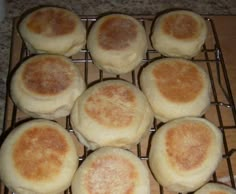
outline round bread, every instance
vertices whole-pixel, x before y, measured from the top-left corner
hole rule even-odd
[[[156,60],[143,69],[140,79],[140,83],[142,90],[147,97],[152,108],[154,112],[156,118],[163,122],[173,119],[186,116],[202,116],[206,111],[210,104],[211,88],[209,77],[207,73],[198,65],[188,60],[175,58],[166,58],[164,59]]]
[[[88,36],[87,45],[92,57],[94,63],[98,68],[111,73],[118,74],[123,74],[131,71],[137,67],[140,63],[147,49],[147,39],[144,27],[141,24],[141,23],[134,18],[130,16],[122,14],[111,14],[98,19],[92,27],[90,32]]]
[[[85,45],[86,41],[86,30],[83,24],[78,16],[74,13],[69,10],[61,8],[55,7],[44,7],[34,11],[27,15],[23,18],[19,25],[19,31],[27,47],[31,52],[36,53],[46,53],[61,54],[67,56],[71,56],[81,50],[81,48]]]
[[[53,119],[69,115],[73,105],[78,96],[85,90],[85,84],[82,78],[78,68],[73,64],[71,60],[63,56],[57,55],[52,55],[42,54],[30,58],[23,62],[13,75],[11,82],[11,96],[14,102],[18,107],[20,109],[28,115],[37,118],[42,118]]]
[[[201,188],[195,192],[193,193],[196,194],[236,194],[236,190],[226,185],[218,183],[208,183]]]
[[[166,56],[177,57],[190,58],[196,56],[200,51],[206,39],[208,31],[206,23],[203,17],[191,11],[180,10],[176,11],[172,11],[162,15],[158,17],[153,26],[153,31],[151,37],[152,44],[154,48],[162,54]]]
[[[129,151],[118,148],[106,147],[97,150],[87,157],[75,174],[72,183],[72,194],[78,194],[105,193],[114,194],[150,194],[150,184],[148,172],[144,165],[139,158]]]
[[[4,184],[13,192],[19,194],[53,194],[62,192],[70,186],[72,179],[78,165],[78,158],[75,145],[69,133],[60,125],[54,122],[40,119],[38,120],[29,121],[15,128],[4,141],[0,150],[0,177]]]
[[[96,84],[86,90],[77,100],[71,112],[71,123],[75,133],[82,144],[93,150],[99,147],[110,146],[128,148],[139,143],[143,136],[145,136],[148,132],[153,120],[153,114],[146,98],[141,91],[129,82],[118,80],[108,80]]]
[[[184,117],[186,118],[177,119],[169,122],[160,127],[154,135],[151,142],[151,146],[149,156],[149,162],[150,168],[158,182],[169,190],[180,193],[187,193],[195,190],[206,183],[217,167],[222,157],[222,150],[223,146],[222,139],[222,135],[219,129],[214,125],[205,119],[192,117]]]

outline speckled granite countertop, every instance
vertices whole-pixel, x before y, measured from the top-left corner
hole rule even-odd
[[[79,0],[81,1],[73,0],[64,0],[60,1],[50,0],[40,0],[36,1],[32,0],[23,0],[19,1],[15,0],[7,0],[7,15],[5,19],[0,23],[0,57],[1,61],[0,66],[0,134],[2,127],[4,114],[4,110],[6,87],[6,81],[8,69],[10,54],[11,35],[12,23],[13,18],[18,16],[28,9],[41,5],[55,5],[67,8],[73,10],[80,15],[98,15],[105,12],[120,12],[129,14],[146,15],[156,15],[157,13],[166,9],[175,8],[183,8],[190,9],[200,14],[209,15],[236,15],[236,0],[200,0],[196,1],[182,0],[177,1],[163,0],[94,0]]]

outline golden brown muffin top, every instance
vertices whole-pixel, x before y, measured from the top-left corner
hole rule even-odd
[[[24,132],[18,139],[14,145],[13,150],[13,159],[15,167],[19,174],[25,178],[34,181],[44,181],[51,180],[59,174],[62,167],[65,156],[68,151],[69,147],[64,136],[59,132],[51,126],[45,125],[39,126],[31,127]]]
[[[174,168],[183,171],[189,171],[197,168],[202,165],[209,153],[209,148],[212,143],[212,138],[214,138],[214,134],[209,128],[208,126],[202,123],[191,121],[186,121],[170,128],[167,132],[165,137],[166,151],[168,160]]]
[[[139,180],[138,173],[133,164],[127,159],[123,158],[118,155],[117,156],[113,155],[106,155],[106,156],[98,158],[98,159],[92,162],[91,166],[87,172],[85,176],[85,182],[88,193],[111,193],[111,191],[118,193],[132,194],[134,193],[135,183],[138,178]]]
[[[126,48],[129,47],[130,43],[131,42],[135,40],[137,35],[137,24],[135,23],[131,19],[118,16],[111,16],[104,20],[100,26],[99,25],[98,36],[98,40],[99,44],[103,49],[108,50],[121,50]]]
[[[164,97],[169,100],[178,103],[178,102],[182,103],[189,102],[195,99],[198,94],[199,96],[199,94],[203,88],[203,79],[200,73],[196,67],[192,65],[187,61],[175,59],[176,60],[165,60],[157,64],[154,68],[152,72],[154,76],[157,88]]]
[[[86,100],[85,105],[85,112],[93,119],[100,124],[109,127],[116,128],[120,128],[124,127],[129,126],[132,121],[135,114],[134,110],[136,105],[136,98],[134,92],[130,89],[124,85],[120,84],[113,84],[113,83],[104,86],[93,92],[91,96]]]
[[[42,36],[50,37],[59,36],[69,34],[75,30],[77,24],[77,20],[75,16],[69,11],[64,9],[58,8],[48,7],[50,8],[44,8],[37,10],[30,14],[26,25],[27,25],[28,29],[34,33],[44,35]]]
[[[164,32],[164,33],[177,39],[182,39],[184,40],[189,39],[193,39],[199,36],[200,32],[200,28],[199,24],[194,17],[188,14],[180,13],[175,13],[177,14],[172,14],[165,16],[164,17],[161,25]]]
[[[55,95],[67,89],[76,75],[76,72],[72,70],[70,64],[61,57],[57,56],[52,56],[48,55],[46,56],[40,56],[32,58],[28,61],[26,63],[23,70],[22,74],[22,78],[24,86],[28,90],[37,94],[38,95]]]

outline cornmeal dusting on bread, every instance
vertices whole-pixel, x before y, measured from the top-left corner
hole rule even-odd
[[[85,111],[92,119],[96,120],[99,124],[104,125],[110,127],[117,128],[121,127],[129,126],[135,114],[134,108],[136,103],[136,99],[133,92],[128,88],[121,85],[109,85],[103,87],[99,90],[93,93],[93,95],[88,98],[85,104]]]
[[[97,193],[116,194],[120,193],[121,194],[133,194],[134,192],[134,188],[136,183],[139,179],[137,171],[135,169],[134,165],[124,158],[117,156],[106,156],[102,158],[101,157],[99,158],[91,164],[91,167],[87,172],[86,176],[84,180],[88,191],[88,193],[93,194]]]
[[[76,26],[76,21],[69,11],[62,9],[49,8],[47,9],[41,9],[36,11],[29,17],[29,21],[27,22],[27,26],[29,30],[37,34],[40,34],[48,37],[57,36],[68,34],[74,31]]]
[[[176,61],[170,62],[163,62],[157,65],[153,70],[153,75],[154,75],[157,87],[163,96],[171,101],[176,102],[187,102],[191,101],[196,98],[197,95],[199,94],[203,87],[203,79],[200,74],[196,67],[195,67],[187,62],[175,60]]]
[[[210,147],[212,143],[212,139],[214,136],[213,132],[205,125],[201,123],[193,122],[189,121],[189,122],[179,124],[179,125],[169,129],[167,133],[165,138],[166,144],[166,151],[169,161],[173,167],[175,169],[183,171],[187,171],[198,168],[206,158],[209,151],[209,147]]]
[[[106,50],[121,50],[126,48],[129,47],[130,43],[131,42],[136,39],[137,33],[137,25],[131,20],[127,18],[124,18],[115,16],[107,19],[102,23],[99,29],[98,36],[99,45],[105,49]]]
[[[75,77],[76,72],[71,70],[70,66],[66,62],[59,58],[51,56],[47,56],[49,57],[44,57],[32,59],[30,62],[25,65],[22,75],[22,78],[25,88],[35,93],[42,95],[55,95],[66,89],[71,83],[74,76]]]
[[[169,15],[164,18],[163,21],[162,27],[164,32],[169,35],[177,39],[192,39],[199,36],[200,31],[198,22],[191,16],[186,14],[176,14],[172,15]]]
[[[27,179],[38,181],[53,180],[53,178],[57,176],[60,172],[65,156],[68,151],[68,145],[65,139],[62,134],[61,134],[55,129],[49,126],[43,126],[39,127],[33,127],[28,130],[22,134],[14,146],[13,151],[13,158],[14,164],[16,168],[20,175]]]

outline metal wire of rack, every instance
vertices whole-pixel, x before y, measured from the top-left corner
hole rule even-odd
[[[205,18],[209,28],[209,32],[208,41],[206,41],[200,54],[197,57],[190,59],[200,65],[208,72],[211,82],[212,89],[211,110],[211,114],[205,113],[204,118],[211,120],[213,117],[217,119],[215,123],[219,128],[223,134],[224,152],[222,159],[226,164],[226,170],[229,177],[229,182],[234,189],[235,187],[235,176],[236,170],[232,165],[232,156],[236,154],[236,148],[229,147],[226,135],[228,130],[236,130],[236,111],[225,63],[215,26],[213,20],[209,18]],[[84,77],[85,83],[88,85],[95,80],[102,81],[105,79],[110,78],[125,79],[139,88],[139,74],[143,67],[155,59],[165,57],[152,48],[151,42],[149,40],[149,46],[145,56],[139,67],[133,71],[125,75],[112,75],[97,69],[92,63],[92,59],[87,48],[82,49],[78,55],[71,57],[71,60],[80,67]],[[3,134],[1,140],[17,125],[22,122],[30,119],[26,115],[22,114],[10,99],[9,89],[8,88],[6,97],[5,118],[4,123]],[[13,33],[18,40],[19,46],[15,48],[16,43],[14,39],[12,39],[12,46],[11,57],[12,59],[15,51],[18,55],[16,62],[9,61],[11,63],[16,63],[10,66],[8,84],[13,70],[26,58],[30,56],[31,54],[26,48],[18,35],[17,37],[17,29],[15,24],[13,31]],[[143,142],[139,143],[135,148],[135,152],[139,158],[145,162],[148,161],[148,151],[150,144],[150,139],[153,134],[162,124],[158,120],[154,119],[147,142],[148,146],[143,146]],[[148,37],[151,32],[152,24],[155,18],[152,16],[134,16],[141,22],[146,30]],[[81,19],[88,31],[90,27],[96,20],[97,16],[82,16]],[[70,125],[70,119],[68,115],[63,121],[59,120],[69,132],[73,133],[73,129]],[[89,152],[84,146],[78,160],[81,162],[86,158]],[[0,194],[7,194],[11,192],[2,183],[0,189]],[[167,192],[165,190],[160,184],[158,187],[158,183],[154,183],[159,189],[159,193],[163,194]],[[212,176],[212,181],[218,181],[218,172],[216,171]],[[90,74],[92,68],[97,73],[94,79]],[[71,193],[71,189],[69,189],[63,193]],[[226,112],[228,116],[227,121],[224,116]]]

